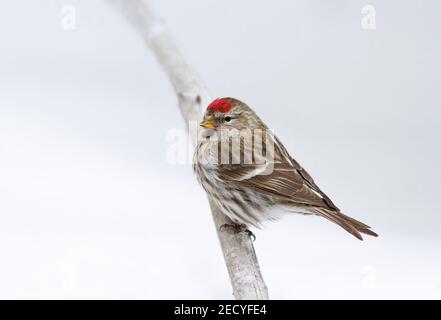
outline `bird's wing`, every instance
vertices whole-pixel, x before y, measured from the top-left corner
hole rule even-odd
[[[293,167],[297,172],[303,179],[306,184],[314,191],[318,193],[329,206],[336,211],[340,211],[339,209],[325,193],[319,188],[310,175],[295,159],[290,156],[285,147],[281,143],[278,138],[274,136],[276,142],[276,146],[279,148],[283,158],[288,158]]]
[[[265,194],[276,198],[283,203],[315,206],[333,210],[338,210],[325,194],[321,191],[307,172],[293,159],[289,155],[284,147],[280,143],[274,136],[274,161],[261,164],[235,164],[219,165],[218,170],[219,178],[241,188],[250,189],[256,192]]]

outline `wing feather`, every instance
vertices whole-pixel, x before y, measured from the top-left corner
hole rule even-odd
[[[302,205],[338,210],[332,202],[318,187],[310,176],[288,153],[275,136],[274,139],[274,159],[262,164],[227,164],[218,166],[218,172],[219,178],[241,188],[244,188],[273,197],[284,203],[288,203]],[[267,169],[273,169],[269,172]]]

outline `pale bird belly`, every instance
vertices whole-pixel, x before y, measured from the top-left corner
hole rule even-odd
[[[223,213],[229,217],[235,223],[260,228],[265,221],[278,219],[288,212],[293,212],[305,214],[302,208],[290,208],[279,206],[273,198],[256,192],[252,190],[246,190],[232,187],[230,184],[219,179],[217,170],[218,164],[217,149],[217,145],[207,142],[200,144],[194,158],[194,169],[200,183],[205,190],[221,209]]]

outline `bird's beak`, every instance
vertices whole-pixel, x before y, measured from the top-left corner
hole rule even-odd
[[[207,129],[214,129],[215,127],[215,125],[213,121],[214,120],[208,119],[203,121],[200,123],[200,127],[201,126]]]

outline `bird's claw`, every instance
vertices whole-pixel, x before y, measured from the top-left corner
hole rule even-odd
[[[250,237],[253,242],[256,240],[256,237],[253,232],[248,229],[247,228],[244,232]]]
[[[238,233],[242,233],[242,232],[246,234],[251,238],[253,242],[256,240],[256,237],[253,232],[248,229],[247,229],[246,225],[236,224],[224,224],[218,229],[222,232],[226,230],[233,231],[231,232]]]

